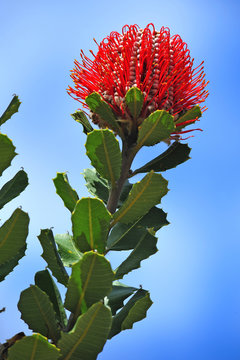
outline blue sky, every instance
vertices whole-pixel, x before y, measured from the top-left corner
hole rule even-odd
[[[23,166],[29,175],[30,185],[23,194],[5,207],[1,214],[1,222],[5,221],[19,204],[30,214],[31,221],[27,255],[13,273],[0,284],[0,308],[6,306],[8,310],[0,315],[0,343],[20,331],[30,332],[21,319],[16,307],[20,292],[33,283],[34,273],[45,268],[45,263],[40,257],[41,251],[37,238],[41,228],[54,227],[54,233],[63,233],[70,229],[70,217],[57,195],[51,180],[57,172],[68,171],[69,180],[82,197],[88,195],[81,175],[83,169],[90,166],[84,147],[85,139],[80,127],[70,116],[80,105],[66,94],[66,88],[71,82],[69,71],[73,66],[74,59],[79,57],[80,50],[97,49],[92,37],[99,41],[113,30],[120,31],[123,25],[136,23],[143,27],[152,21],[157,29],[164,25],[170,27],[172,35],[178,33],[188,45],[197,65],[204,59],[210,94],[206,104],[209,109],[205,112],[200,124],[203,130],[187,141],[192,148],[191,160],[179,167],[165,173],[164,177],[169,180],[170,193],[161,202],[171,224],[160,231],[157,255],[143,262],[141,269],[126,276],[125,283],[135,286],[141,284],[150,291],[154,304],[150,310],[147,319],[134,325],[134,329],[122,333],[107,343],[99,359],[125,359],[202,360],[234,360],[240,358],[240,249],[239,222],[240,198],[238,160],[239,146],[239,124],[238,113],[239,91],[239,19],[240,3],[236,1],[163,1],[123,0],[118,3],[107,0],[87,2],[74,0],[64,1],[48,0],[34,1],[0,0],[0,79],[0,112],[4,111],[15,92],[20,97],[22,104],[19,112],[0,129],[12,138],[19,154],[13,162],[12,168],[6,171],[2,183]],[[135,166],[141,165],[159,152],[159,147],[142,152],[136,159]],[[111,258],[115,266],[119,261],[119,257],[115,256]]]

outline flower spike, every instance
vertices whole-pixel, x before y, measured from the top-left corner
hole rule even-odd
[[[149,24],[143,29],[136,25],[124,25],[122,33],[112,32],[98,45],[98,51],[95,55],[91,50],[93,61],[81,51],[82,62],[75,61],[75,67],[71,72],[71,77],[74,83],[74,88],[69,86],[68,93],[86,107],[85,98],[94,92],[98,93],[105,102],[109,104],[124,133],[129,135],[129,126],[125,125],[130,119],[133,123],[132,129],[136,130],[143,120],[156,110],[165,110],[173,116],[175,122],[196,105],[203,103],[209,94],[206,88],[207,84],[204,73],[203,62],[197,67],[193,68],[194,59],[190,58],[190,51],[179,35],[170,36],[170,30],[164,26],[157,32],[153,24]],[[126,105],[125,97],[129,89],[136,87],[143,93],[143,104],[138,119],[134,118]],[[196,121],[196,116],[183,123],[179,123],[174,133],[174,139],[189,130],[182,131],[182,128]],[[92,112],[92,121],[102,127],[108,127],[100,117]]]

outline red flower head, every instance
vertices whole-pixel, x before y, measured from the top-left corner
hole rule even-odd
[[[84,101],[87,96],[94,92],[99,93],[103,100],[109,104],[123,129],[126,123],[136,121],[138,126],[151,113],[157,110],[165,110],[174,116],[176,128],[171,138],[177,137],[181,134],[192,130],[182,131],[183,127],[196,121],[197,117],[182,122],[177,120],[195,105],[204,102],[209,93],[205,88],[207,84],[204,79],[203,62],[197,67],[193,69],[193,60],[190,56],[190,51],[179,35],[170,36],[170,29],[162,27],[160,31],[156,31],[153,24],[149,24],[145,29],[141,29],[136,25],[123,27],[122,34],[113,32],[98,45],[98,51],[95,56],[91,50],[94,60],[89,59],[81,50],[82,64],[75,60],[75,67],[72,71],[71,75],[76,88],[69,87],[68,92],[71,96],[87,107]],[[142,109],[140,115],[137,120],[132,118],[125,104],[125,96],[128,90],[133,87],[137,87],[142,91],[144,98]],[[92,113],[92,120],[101,127],[107,127],[106,123],[96,114]]]

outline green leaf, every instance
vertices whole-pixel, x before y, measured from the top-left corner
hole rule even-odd
[[[131,329],[134,323],[143,319],[146,317],[146,313],[152,304],[149,294],[146,290],[139,289],[121,310],[114,316],[111,330],[109,334],[109,339],[121,332],[123,330],[127,329]]]
[[[142,110],[143,103],[144,99],[144,96],[140,89],[139,89],[136,87],[131,87],[127,92],[125,98],[126,103],[129,109],[131,114],[135,120],[138,118]]]
[[[196,119],[196,120],[202,116],[202,114],[201,109],[199,105],[196,105],[189,110],[182,116],[176,121],[175,120],[175,124],[180,124],[185,122],[188,121]],[[190,125],[194,123],[192,122],[189,124],[184,124],[180,126],[177,126],[177,131],[181,130],[182,129],[188,125]]]
[[[132,308],[130,310],[127,317],[124,320],[122,324],[122,330],[131,329],[132,329],[134,323],[140,321],[144,318],[146,317],[146,313],[147,311],[153,303],[150,297],[149,293],[147,293],[144,297],[136,301],[136,302]]]
[[[64,328],[67,324],[67,319],[59,291],[55,283],[48,270],[47,269],[42,271],[38,271],[35,275],[35,284],[44,292],[48,295],[50,300],[53,305],[54,310],[56,314],[56,317],[61,326],[61,328]]]
[[[86,144],[87,154],[91,161],[91,163],[96,169],[101,176],[111,182],[114,187],[120,175],[121,167],[121,154],[118,140],[117,140],[112,131],[106,129],[104,130],[95,130],[88,134]]]
[[[0,118],[0,126],[4,123],[9,119],[11,118],[11,117],[14,113],[18,112],[19,107],[21,103],[19,100],[18,96],[14,95],[14,96],[9,105],[5,111]]]
[[[74,120],[81,124],[83,127],[83,131],[86,135],[90,132],[94,130],[93,129],[89,121],[84,112],[80,110],[81,111],[76,111],[75,113],[71,114]]]
[[[139,128],[138,141],[137,139],[136,152],[143,146],[151,146],[156,144],[165,139],[169,138],[170,134],[174,131],[175,127],[174,123],[173,118],[169,113],[163,110],[156,110],[154,113],[150,114],[148,118],[145,119]]]
[[[138,242],[134,249],[123,263],[117,268],[115,278],[117,279],[121,279],[125,275],[131,271],[140,267],[140,265],[141,261],[149,257],[157,252],[158,250],[156,246],[157,242],[157,238],[150,233],[149,231],[145,230],[146,231],[142,233],[142,235],[138,240]]]
[[[100,176],[97,171],[93,168],[91,169],[84,169],[84,170],[83,174],[86,181],[86,186],[88,190],[92,195],[96,196],[102,200],[106,203],[107,203],[109,195],[109,188],[108,181]]]
[[[56,245],[52,231],[53,230],[46,229],[42,230],[38,238],[40,242],[43,249],[42,257],[47,263],[49,268],[52,272],[53,276],[62,284],[66,286],[68,281],[68,275],[64,267],[59,255],[57,251]]]
[[[153,229],[155,232],[164,226],[168,225],[169,223],[167,219],[167,215],[163,210],[156,207],[154,207],[150,209],[150,210],[146,215],[141,218],[138,225],[142,226],[149,229]]]
[[[139,182],[133,185],[132,190],[131,190],[127,199],[122,206],[114,215],[114,221],[112,222],[112,226],[118,222],[127,223],[127,224],[133,222],[139,218],[147,213],[153,206],[158,204],[161,202],[161,198],[168,192],[167,185],[168,182],[159,174],[155,174],[152,170]]]
[[[118,207],[122,206],[123,204],[126,200],[128,196],[130,191],[131,191],[133,184],[132,184],[127,180],[126,180],[123,186],[120,196],[118,203]]]
[[[101,200],[94,198],[83,198],[78,201],[74,211],[72,214],[72,220],[73,240],[75,245],[80,252],[83,252],[97,249],[99,253],[104,253],[107,239],[108,230],[110,225],[111,214],[107,210]]]
[[[64,266],[70,267],[80,259],[82,258],[82,253],[79,252],[74,245],[72,236],[68,234],[56,234],[54,238],[58,246],[58,251]]]
[[[118,281],[114,281],[111,292],[108,296],[109,301],[108,304],[111,308],[113,316],[114,315],[115,315],[117,311],[118,310],[124,306],[124,300],[134,293],[137,289],[133,287],[130,287],[121,283]]]
[[[60,360],[95,360],[97,356],[102,350],[105,343],[107,339],[109,331],[111,327],[112,319],[111,312],[109,308],[105,306],[100,301],[92,306],[87,312],[79,317],[75,326],[73,330],[69,333],[62,333],[62,337],[58,343],[58,347],[60,348],[62,356],[61,355]]]
[[[113,130],[121,136],[122,135],[122,131],[119,125],[118,124],[113,112],[111,108],[101,97],[97,92],[93,92],[93,93],[86,97],[85,101],[89,107],[94,113],[98,114],[105,123]]]
[[[41,290],[38,286],[32,285],[25,290],[21,292],[20,299],[18,303],[18,308],[21,313],[21,318],[28,324],[29,328],[35,332],[38,332],[47,337],[51,339],[56,343],[60,336],[60,332],[57,324],[56,315],[54,311],[53,306],[47,294]]]
[[[72,266],[72,273],[69,279],[68,288],[65,301],[65,307],[74,314],[75,320],[82,313],[83,313],[93,304],[102,299],[110,293],[112,287],[112,283],[114,275],[109,262],[104,256],[93,252],[89,252],[84,254],[81,260]]]
[[[16,175],[1,188],[0,193],[0,210],[7,203],[16,197],[25,189],[28,184],[28,178],[26,172],[22,170],[20,170]]]
[[[15,256],[11,258],[12,259],[0,265],[0,281],[3,281],[6,276],[13,271],[13,269],[17,266],[20,259],[24,256],[26,249],[26,243],[16,254]]]
[[[59,352],[60,350],[56,348],[53,344],[50,344],[46,338],[39,334],[34,334],[31,336],[27,336],[22,339],[18,341],[9,349],[9,353],[8,360],[57,360],[59,357]]]
[[[65,206],[72,212],[74,210],[76,203],[79,199],[77,192],[71,187],[68,181],[68,178],[66,173],[57,173],[57,176],[53,180],[56,189],[56,193],[60,196],[63,201]]]
[[[15,151],[16,148],[15,147],[12,142],[6,135],[2,134],[0,134],[0,176],[1,176],[4,170],[10,166],[12,160],[17,154]]]
[[[107,241],[107,250],[113,250],[117,251],[134,249],[138,243],[139,239],[145,231],[147,229],[152,229],[155,231],[159,230],[162,227],[169,224],[166,218],[167,214],[163,210],[156,207],[152,207],[147,214],[140,218],[136,221],[128,225],[121,223],[117,223],[112,229]]]
[[[22,251],[22,250],[26,245],[26,240],[28,233],[29,218],[28,214],[24,212],[18,208],[13,213],[11,217],[4,223],[0,229],[0,265],[1,265],[12,260],[13,258],[18,257],[18,253]]]
[[[189,148],[187,144],[183,144],[176,141],[167,149],[167,150],[160,155],[149,162],[142,167],[134,171],[132,175],[133,176],[139,173],[144,173],[148,172],[152,170],[156,172],[161,172],[170,169],[174,168],[179,165],[190,159],[189,155],[191,150],[191,148]]]
[[[91,194],[99,198],[104,201],[105,204],[107,204],[110,188],[108,184],[108,181],[100,176],[94,168],[92,169],[85,169],[84,172],[84,177],[86,181],[86,186]],[[132,187],[132,184],[127,180],[126,180],[123,186],[119,201],[118,202],[118,207],[121,206],[126,199]]]

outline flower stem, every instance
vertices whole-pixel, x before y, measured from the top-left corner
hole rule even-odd
[[[121,193],[123,186],[125,182],[128,178],[131,165],[134,158],[135,154],[133,151],[132,147],[128,147],[128,145],[124,142],[123,141],[122,158],[122,165],[120,177],[118,181],[117,182],[116,186],[112,187],[109,196],[107,206],[108,211],[112,214],[116,211],[116,210]]]

